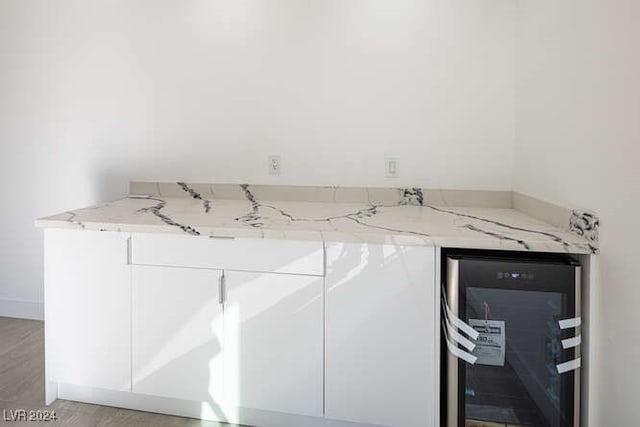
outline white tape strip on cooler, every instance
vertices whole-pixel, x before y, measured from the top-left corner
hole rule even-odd
[[[445,315],[445,327],[447,331],[447,335],[455,342],[458,343],[470,351],[474,350],[477,345],[462,335],[456,330],[452,326],[447,317]]]
[[[479,334],[476,330],[466,323],[457,317],[450,309],[445,298],[443,302],[443,305],[445,309],[446,315],[451,324],[453,324],[457,328],[463,332],[474,340],[477,340]]]
[[[577,327],[581,325],[581,317],[576,317],[574,318],[564,319],[559,321],[558,324],[559,322],[560,329],[566,329],[573,328]]]
[[[581,344],[581,335],[578,335],[578,336],[570,338],[564,339],[561,341],[563,349],[567,349],[577,347]]]
[[[448,336],[446,336],[445,339],[449,352],[458,358],[463,360],[470,364],[475,364],[477,357],[457,347],[457,345],[451,342]]]
[[[579,358],[569,361],[556,365],[557,370],[559,374],[562,374],[571,371],[575,370],[581,367],[581,358]]]

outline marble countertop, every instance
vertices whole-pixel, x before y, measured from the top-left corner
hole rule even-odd
[[[448,247],[575,253],[597,253],[597,240],[583,231],[585,220],[574,215],[566,228],[555,226],[512,208],[504,207],[451,207],[429,200],[421,189],[388,189],[374,193],[367,191],[366,196],[344,197],[342,202],[333,189],[333,198],[322,197],[322,191],[318,190],[320,197],[309,197],[305,200],[284,197],[274,200],[277,194],[266,191],[252,191],[253,186],[224,184],[219,191],[205,191],[202,186],[172,182],[166,191],[155,190],[86,208],[70,211],[36,220],[36,226],[46,228],[64,228],[127,232],[175,233],[216,238],[258,238],[425,245]]]

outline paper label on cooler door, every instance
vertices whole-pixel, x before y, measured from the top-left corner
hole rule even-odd
[[[469,319],[468,323],[479,333],[478,338],[476,340],[476,346],[472,353],[477,359],[476,364],[498,366],[504,366],[505,362],[506,345],[505,332],[505,322],[496,320],[473,319]]]

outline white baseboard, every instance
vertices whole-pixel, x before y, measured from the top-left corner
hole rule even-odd
[[[0,317],[7,317],[27,319],[42,320],[44,319],[44,304],[41,302],[7,298],[0,298]]]

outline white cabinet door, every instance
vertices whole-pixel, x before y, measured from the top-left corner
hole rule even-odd
[[[146,266],[133,266],[132,287],[133,350],[132,359],[133,392],[197,401],[210,404],[220,400],[223,392],[223,356],[222,349],[223,311],[219,299],[219,288],[221,271],[215,270]]]
[[[224,347],[225,361],[225,393],[229,403],[237,406],[305,415],[323,416],[323,277],[280,274],[233,272],[225,271],[226,282]]]
[[[438,326],[435,309],[435,248],[386,245],[332,243],[327,245],[326,360],[326,416],[330,418],[399,427],[422,427],[435,425],[436,351],[436,330]]]
[[[107,389],[130,391],[130,267],[127,263],[127,233],[121,233],[47,229],[45,233],[45,319],[47,380],[52,381]]]

